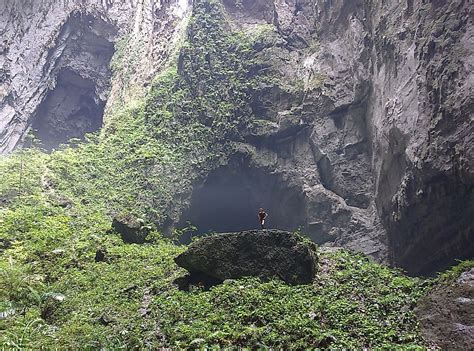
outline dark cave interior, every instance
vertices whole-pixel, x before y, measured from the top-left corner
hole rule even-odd
[[[189,222],[198,230],[186,232],[180,240],[185,243],[189,242],[192,236],[197,236],[212,232],[233,232],[260,228],[257,212],[262,206],[268,214],[265,228],[275,228],[291,231],[296,230],[305,223],[305,214],[303,198],[298,189],[292,188],[279,176],[261,168],[251,167],[247,162],[235,162],[225,166],[221,167],[211,172],[203,184],[194,190],[189,208],[185,210],[177,227],[185,228]]]
[[[68,20],[63,27],[56,47],[49,52],[51,57],[58,56],[57,61],[52,61],[56,65],[53,70],[56,80],[55,87],[48,91],[35,113],[33,120],[32,128],[43,149],[50,151],[67,142],[72,138],[82,139],[86,133],[98,131],[102,127],[104,110],[106,103],[106,98],[111,77],[110,62],[115,51],[114,44],[111,40],[116,30],[112,25],[88,15],[74,14]]]
[[[58,75],[56,88],[49,93],[38,110],[33,127],[36,132],[36,137],[40,139],[43,148],[51,150],[73,138],[82,138],[85,134],[99,130],[102,125],[105,102],[99,100],[95,95],[95,85],[93,81],[82,77],[76,73],[68,70],[63,70]]]

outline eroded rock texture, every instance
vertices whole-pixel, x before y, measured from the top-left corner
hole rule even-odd
[[[474,257],[474,230],[472,218],[474,211],[473,177],[472,68],[473,61],[472,24],[472,8],[467,1],[437,1],[429,3],[409,2],[398,18],[380,18],[375,27],[375,47],[379,47],[374,85],[373,121],[374,137],[373,142],[377,208],[388,230],[392,260],[412,273],[428,273],[444,268],[456,258],[460,259]]]
[[[416,312],[420,322],[421,331],[426,341],[430,344],[431,348],[447,350],[470,350],[474,344],[474,269],[462,273],[455,281],[442,282],[433,288],[419,303]]]
[[[56,78],[55,87],[47,93],[32,117],[33,122],[32,126],[45,148],[52,149],[74,137],[81,138],[85,133],[99,130],[102,126],[104,109],[108,93],[110,78],[109,64],[114,52],[114,46],[113,41],[117,31],[115,26],[100,19],[78,13],[73,13],[63,26],[56,45],[49,52],[47,62],[53,65],[51,72]]]
[[[301,227],[315,242],[348,247],[401,266],[412,274],[430,274],[447,266],[455,260],[474,256],[473,140],[472,104],[473,68],[473,47],[472,6],[468,0],[438,1],[294,0],[223,0],[230,24],[229,30],[243,31],[252,36],[264,32],[263,39],[256,41],[254,48],[259,68],[268,78],[255,88],[250,107],[254,121],[248,133],[233,142],[230,157],[208,171],[202,170],[192,192],[182,190],[163,227],[170,229],[184,225],[189,220],[206,230],[233,231],[258,225],[255,213],[260,205],[270,212],[269,223],[290,231]],[[6,1],[7,11],[2,11],[2,39],[0,106],[0,152],[7,152],[17,145],[37,117],[40,137],[65,140],[81,128],[86,132],[100,125],[104,104],[107,112],[146,93],[148,84],[169,59],[179,39],[190,3],[186,1],[104,2],[61,2],[61,7],[52,0],[46,3]],[[109,54],[110,43],[114,44],[113,72],[107,71],[107,60],[96,60],[94,54],[99,48]],[[71,55],[76,44],[86,37],[94,37],[93,44],[81,55]],[[61,93],[65,86],[79,92],[72,98]],[[96,63],[86,67],[86,57]],[[80,25],[70,26],[77,16]],[[75,30],[67,32],[68,25]]]
[[[280,279],[290,284],[307,284],[312,282],[316,269],[316,256],[312,248],[299,237],[291,233],[275,230],[256,230],[233,233],[221,233],[206,237],[190,245],[187,251],[175,258],[176,263],[187,270],[192,274],[204,275],[222,282],[227,279],[235,279],[243,277],[254,276],[264,279],[270,279],[275,278]]]
[[[290,217],[286,230],[300,226],[317,242],[328,242],[362,251],[383,260],[389,254],[392,262],[404,268],[411,274],[429,274],[450,264],[456,258],[468,258],[474,255],[473,197],[472,49],[472,8],[467,1],[388,1],[384,2],[348,1],[261,0],[240,2],[223,1],[233,20],[233,26],[251,33],[266,24],[271,28],[255,49],[262,66],[275,77],[275,84],[262,84],[254,96],[252,107],[256,119],[253,130],[243,143],[235,144],[237,162],[234,158],[224,167],[241,169],[243,181],[255,194],[247,197],[253,207],[265,206],[274,217],[272,223],[278,226],[282,216]],[[269,184],[275,184],[274,198],[265,196]],[[199,214],[195,211],[190,215],[199,221]],[[288,206],[295,198],[298,206]]]
[[[23,143],[26,133],[32,129],[37,129],[36,136],[46,149],[52,149],[74,137],[82,138],[85,133],[99,130],[103,124],[104,109],[112,109],[115,104],[120,105],[147,91],[144,87],[161,68],[172,52],[179,37],[188,12],[188,2],[180,0],[162,2],[158,0],[139,1],[28,1],[17,1],[5,0],[0,5],[0,30],[2,41],[0,45],[0,153],[7,153]],[[112,56],[119,51],[112,62]]]
[[[257,31],[265,31],[265,39],[255,44],[256,55],[261,67],[274,80],[262,82],[254,94],[251,105],[255,120],[251,129],[244,139],[234,143],[233,157],[216,171],[232,173],[239,168],[245,190],[246,204],[235,201],[228,211],[245,220],[246,229],[257,226],[256,209],[263,206],[269,213],[268,226],[294,230],[300,228],[318,243],[330,243],[355,249],[382,260],[386,259],[385,233],[375,207],[368,108],[370,85],[369,47],[364,45],[368,30],[364,28],[363,17],[347,22],[347,18],[337,19],[339,15],[349,16],[348,9],[340,10],[340,3],[332,6],[310,2],[243,1],[238,7],[231,0],[223,4],[232,19],[232,26],[237,30],[243,30],[251,35]],[[203,210],[199,198],[200,186],[205,189],[211,185],[205,179],[194,193],[189,212],[185,212],[184,219],[191,218],[197,223],[208,222],[199,217]],[[213,208],[226,201],[221,190],[213,202],[209,201],[207,207]],[[220,226],[219,230],[231,230]],[[358,6],[350,10],[359,11]]]

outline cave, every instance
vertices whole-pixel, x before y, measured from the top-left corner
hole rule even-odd
[[[105,102],[95,97],[95,93],[94,82],[88,79],[85,79],[76,73],[68,70],[64,70],[58,75],[56,88],[49,93],[41,105],[37,113],[33,127],[36,132],[36,136],[41,142],[44,149],[51,150],[73,138],[82,138],[85,134],[99,130],[102,125]]]
[[[83,139],[86,133],[96,132],[102,127],[104,111],[109,90],[111,77],[110,62],[115,50],[113,41],[117,31],[115,27],[101,19],[94,18],[93,16],[74,13],[65,23],[58,37],[56,45],[48,54],[54,83],[45,95],[34,114],[31,127],[42,148],[51,151],[73,138]]]
[[[204,182],[195,188],[191,198],[190,205],[183,213],[177,227],[184,228],[190,224],[198,229],[187,231],[181,237],[182,243],[189,243],[192,237],[214,232],[234,232],[260,228],[257,214],[260,207],[264,208],[268,215],[265,228],[292,231],[304,226],[306,217],[304,197],[299,188],[291,185],[281,176],[264,168],[253,167],[245,162],[235,162],[219,168],[210,173]]]
[[[385,215],[384,219],[388,225],[389,247],[391,257],[394,264],[404,269],[411,276],[436,276],[437,272],[443,271],[460,261],[474,258],[474,223],[472,219],[474,212],[474,186],[455,176],[449,176],[439,173],[432,177],[425,179],[420,175],[407,181],[407,185],[404,190],[403,207],[395,202],[394,209],[400,208],[396,222],[389,216]]]

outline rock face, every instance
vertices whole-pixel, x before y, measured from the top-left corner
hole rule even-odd
[[[433,347],[445,350],[470,350],[474,344],[474,269],[464,272],[455,282],[443,283],[433,289],[427,296],[422,299],[417,308],[417,314],[420,321],[421,330],[424,337]]]
[[[274,84],[262,84],[254,95],[252,106],[256,121],[246,140],[235,144],[235,157],[198,184],[184,219],[190,218],[205,227],[210,227],[199,205],[207,199],[201,193],[223,185],[214,183],[220,174],[241,174],[242,189],[251,189],[246,203],[266,207],[277,227],[285,214],[296,222],[287,225],[300,226],[314,241],[354,249],[400,266],[412,274],[428,274],[444,268],[458,259],[474,256],[474,206],[472,95],[473,77],[472,8],[467,1],[386,1],[382,2],[348,1],[263,0],[243,2],[237,7],[233,1],[223,1],[235,27],[252,32],[259,26],[271,26],[265,40],[255,46],[257,56],[265,70],[275,77]],[[228,200],[220,196],[207,202],[210,208]]]
[[[375,192],[378,211],[387,229],[390,241],[390,253],[393,262],[405,268],[412,274],[424,274],[443,269],[456,258],[462,259],[474,257],[474,225],[471,219],[474,213],[473,175],[474,155],[472,112],[473,108],[473,44],[472,7],[467,1],[439,1],[428,3],[415,1],[407,4],[405,11],[398,16],[382,17],[376,28],[375,44],[378,49],[376,74],[373,81],[373,163],[376,184]],[[396,23],[405,24],[397,28]]]
[[[316,260],[315,255],[311,248],[298,237],[291,233],[274,230],[256,230],[236,233],[229,233],[217,234],[202,238],[197,242],[190,245],[187,251],[178,256],[175,260],[178,265],[186,269],[192,274],[203,274],[219,280],[232,279],[249,276],[255,276],[263,279],[278,278],[290,284],[304,284],[311,283],[316,269]]]
[[[318,243],[353,249],[402,267],[411,274],[430,274],[451,264],[456,260],[474,256],[473,131],[473,43],[472,8],[469,1],[388,0],[381,2],[361,0],[222,0],[230,30],[245,32],[252,37],[265,33],[253,47],[259,69],[272,78],[255,86],[250,103],[253,125],[240,138],[228,141],[232,147],[231,155],[212,169],[198,170],[194,187],[176,195],[165,223],[157,223],[169,231],[190,221],[205,230],[228,231],[250,229],[256,225],[256,209],[264,206],[270,214],[269,225],[289,230],[300,228]],[[30,127],[36,128],[44,146],[51,148],[71,137],[77,137],[107,124],[109,111],[146,94],[152,78],[165,67],[176,50],[192,6],[204,0],[143,1],[47,1],[23,3],[6,0],[0,19],[2,39],[0,50],[0,153],[8,152],[21,143]],[[218,224],[212,211],[220,208]]]
[[[128,101],[145,92],[143,85],[148,83],[168,58],[181,34],[181,30],[189,8],[187,1],[165,1],[153,0],[144,2],[128,1],[88,1],[76,0],[60,1],[54,0],[21,2],[6,0],[0,5],[0,31],[2,38],[0,45],[0,154],[10,152],[18,145],[22,144],[28,131],[35,129],[43,147],[51,149],[73,137],[80,138],[87,132],[97,131],[102,127],[104,110],[113,108],[113,101]],[[124,69],[119,72],[113,72],[118,63]],[[118,53],[112,62],[113,53]]]

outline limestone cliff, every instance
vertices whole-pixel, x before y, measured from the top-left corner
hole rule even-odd
[[[105,105],[112,109],[113,101],[127,102],[138,96],[143,96],[147,85],[173,53],[189,11],[189,4],[183,0],[169,1],[150,0],[144,1],[104,1],[54,0],[40,1],[24,0],[20,1],[6,0],[0,4],[0,30],[2,41],[0,48],[0,153],[7,153],[23,143],[27,132],[33,128],[47,149],[54,148],[74,137],[80,138],[87,132],[98,131],[102,125]]]
[[[473,49],[472,8],[468,1],[428,1],[416,0],[379,2],[362,0],[223,0],[229,32],[242,32],[249,36],[262,36],[251,48],[257,64],[248,75],[263,74],[267,77],[253,87],[250,100],[240,112],[251,117],[250,127],[238,136],[228,136],[232,151],[218,163],[195,173],[193,187],[184,189],[173,202],[166,221],[156,223],[167,229],[183,225],[188,219],[202,228],[225,231],[250,229],[226,227],[237,217],[242,226],[252,226],[253,221],[242,223],[242,218],[254,216],[253,207],[265,206],[270,214],[269,223],[286,230],[302,229],[316,242],[348,247],[401,266],[413,274],[430,273],[451,263],[456,258],[472,257],[474,252],[472,217],[474,213],[472,118]],[[97,130],[103,123],[103,110],[110,111],[145,95],[154,76],[168,64],[177,64],[184,81],[189,78],[189,70],[200,70],[203,62],[209,71],[219,64],[205,46],[189,55],[184,49],[175,57],[192,4],[185,1],[104,1],[99,3],[78,1],[20,2],[6,0],[0,20],[0,30],[4,39],[1,55],[0,151],[8,152],[21,143],[31,127],[46,147],[52,148],[72,137],[82,137],[85,132]],[[197,99],[205,87],[189,81]],[[216,217],[214,208],[226,205],[226,209]],[[222,223],[209,223],[221,217]],[[188,27],[187,37],[194,36]]]

